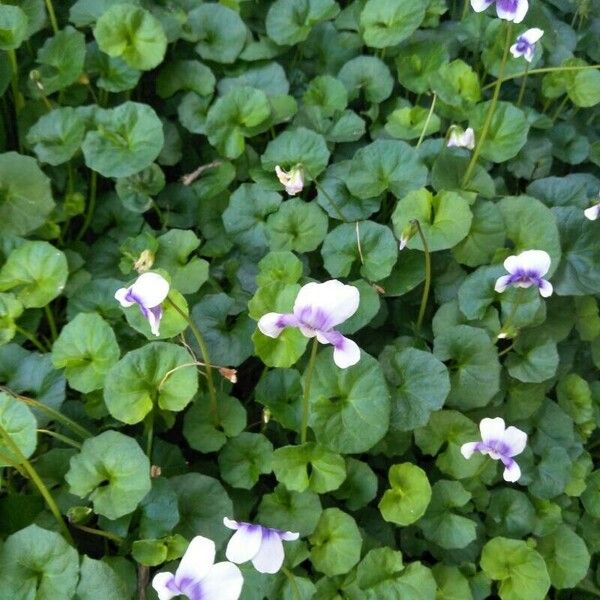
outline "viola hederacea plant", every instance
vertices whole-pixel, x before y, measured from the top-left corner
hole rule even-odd
[[[405,600],[591,600],[600,596],[600,231],[600,69],[598,0],[171,0],[167,1],[13,0],[0,4],[0,253],[0,600],[309,600],[401,598]]]

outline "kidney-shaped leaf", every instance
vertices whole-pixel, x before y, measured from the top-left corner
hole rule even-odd
[[[12,441],[18,448],[20,452],[25,458],[29,458],[35,450],[37,442],[37,423],[35,418],[27,406],[6,393],[0,393],[0,424]],[[20,464],[20,460],[2,438],[0,438],[0,467],[9,465],[4,456],[12,463]]]
[[[360,15],[360,24],[365,42],[367,46],[377,48],[384,48],[398,44],[412,35],[421,24],[424,18],[428,4],[427,0],[368,0],[365,5]]]

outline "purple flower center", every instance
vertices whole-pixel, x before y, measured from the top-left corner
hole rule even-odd
[[[532,48],[532,45],[522,36],[520,36],[517,40],[516,46],[516,50],[521,53],[525,53],[529,48]]]
[[[307,328],[317,331],[323,332],[329,330],[331,326],[330,323],[330,316],[326,312],[319,308],[314,308],[310,306],[307,306],[302,308],[297,317],[300,324]]]
[[[491,452],[498,455],[502,458],[509,458],[510,450],[509,446],[501,440],[489,440],[487,441],[478,443],[476,450],[482,452],[480,451],[484,451]]]
[[[502,10],[515,14],[519,4],[519,0],[497,0],[497,5],[501,7]]]
[[[534,284],[538,287],[542,286],[541,285],[541,278],[538,272],[534,271],[525,271],[519,270],[511,275],[509,283],[513,284],[516,283],[530,283]]]

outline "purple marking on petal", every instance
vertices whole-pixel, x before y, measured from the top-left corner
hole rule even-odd
[[[501,456],[502,457],[508,457],[510,453],[510,448],[506,443],[501,440],[490,440],[483,444],[488,451],[492,452]]]
[[[326,312],[320,308],[316,308],[312,306],[304,306],[296,316],[299,324],[310,330],[324,332],[331,328],[331,316]]]
[[[516,14],[519,2],[519,0],[497,0],[497,4],[503,11],[511,13]]]
[[[533,45],[528,42],[527,39],[520,35],[517,39],[516,46],[516,50],[521,53],[525,53],[529,48],[533,48]]]
[[[290,326],[294,327],[298,325],[298,319],[292,314],[282,314],[276,321],[275,325],[280,328],[284,328]]]

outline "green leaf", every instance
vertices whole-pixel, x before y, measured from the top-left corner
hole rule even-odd
[[[358,56],[345,63],[338,73],[338,77],[347,89],[349,100],[357,99],[362,93],[367,101],[371,103],[380,103],[387,99],[391,94],[393,89],[394,81],[390,72],[386,64],[379,59],[373,56]]]
[[[567,94],[574,104],[579,107],[591,107],[600,103],[600,72],[595,70],[580,71],[575,73],[572,79],[567,86]]]
[[[411,524],[419,520],[425,512],[431,500],[432,492],[426,473],[420,468],[410,463],[392,465],[388,475],[391,488],[385,491],[378,506],[384,520],[403,526]]]
[[[40,169],[35,159],[12,152],[0,154],[0,234],[26,235],[43,224],[54,207],[53,199],[49,179]]]
[[[8,537],[0,550],[0,560],[3,566],[0,576],[0,585],[4,596],[15,600],[39,598],[72,598],[75,592],[79,573],[79,558],[76,550],[69,545],[58,533],[46,530],[33,524]]]
[[[473,596],[468,580],[457,567],[448,566],[438,562],[432,569],[433,574],[435,578],[438,590],[436,600],[473,600]]]
[[[260,475],[271,473],[272,467],[273,444],[263,435],[244,432],[236,437],[232,438],[225,444],[218,457],[219,468],[223,479],[230,485],[236,488],[251,489],[258,482]]]
[[[255,67],[249,68],[238,76],[221,78],[218,83],[218,89],[220,94],[224,94],[234,87],[247,86],[262,90],[268,95],[273,103],[284,97],[290,98],[287,94],[289,93],[290,85],[287,79],[285,71],[279,63],[275,62],[271,62]],[[275,111],[275,103],[273,107]]]
[[[35,241],[26,241],[11,252],[0,270],[0,291],[12,290],[16,297],[26,308],[43,307],[60,295],[63,290],[68,277],[67,261],[65,255],[47,242]]]
[[[439,131],[441,124],[440,118],[433,112],[429,117],[430,111],[421,106],[408,107],[398,108],[388,115],[385,129],[392,137],[405,140],[411,140],[419,138],[422,134],[426,136],[430,135]]]
[[[502,600],[543,600],[550,586],[550,580],[543,558],[524,541],[497,537],[489,541],[483,548],[481,559],[481,566],[485,574],[492,579],[500,582],[499,587],[499,595]]]
[[[5,51],[17,49],[27,37],[28,31],[28,18],[24,11],[17,6],[4,5],[0,7],[0,49]]]
[[[539,383],[547,380],[554,376],[558,367],[559,359],[556,344],[553,340],[547,339],[533,332],[524,332],[516,338],[513,349],[506,360],[506,366],[510,375],[520,381],[532,383]]]
[[[112,57],[106,54],[99,49],[97,43],[92,43],[88,45],[85,68],[87,73],[91,75],[97,75],[96,85],[100,88],[113,93],[117,93],[133,89],[138,83],[141,76],[141,72],[131,67],[120,57]]]
[[[334,451],[347,454],[365,452],[381,440],[388,430],[390,408],[389,395],[381,369],[377,361],[363,352],[359,363],[346,369],[332,368],[332,350],[328,349],[320,353],[317,359],[310,394],[311,409],[310,424],[318,443]]]
[[[393,267],[397,260],[398,250],[398,245],[390,229],[372,221],[363,221],[355,224],[345,223],[338,226],[326,236],[321,251],[324,261],[324,266],[332,277],[345,277],[349,275],[354,263],[360,263],[360,274],[370,281],[378,281],[390,275]]]
[[[377,476],[367,463],[348,457],[346,463],[347,476],[342,485],[332,494],[336,499],[343,500],[349,510],[354,511],[364,507],[376,497],[378,484]]]
[[[356,570],[356,581],[361,590],[368,590],[372,595],[379,594],[384,596],[389,586],[390,581],[399,575],[404,568],[401,552],[392,550],[391,548],[376,548],[369,551],[359,564]]]
[[[571,373],[560,379],[556,389],[559,406],[573,419],[576,424],[583,424],[594,420],[594,413],[592,392],[587,381],[575,373]]]
[[[439,99],[437,106],[440,113],[449,118],[463,120],[469,119],[475,105],[481,99],[481,90],[478,76],[471,66],[459,59],[447,63],[443,63],[435,73],[430,73],[429,80],[432,89],[437,95]]]
[[[111,57],[120,57],[132,68],[142,70],[151,70],[161,63],[165,55],[167,43],[167,38],[160,22],[150,13],[142,8],[128,4],[118,4],[109,8],[98,20],[94,29],[94,36],[100,49]]]
[[[339,11],[339,7],[334,0],[277,0],[271,5],[266,18],[266,30],[269,37],[279,45],[294,45],[305,40],[308,36],[313,26],[320,22],[334,18]]]
[[[0,392],[0,425],[5,431],[13,442],[19,449],[22,455],[28,458],[32,455],[36,448],[37,442],[37,423],[35,418],[27,406],[13,397],[3,392]],[[11,463],[19,464],[22,462],[6,444],[4,440],[0,437],[0,466],[12,466],[6,462],[4,457],[7,457]]]
[[[158,95],[162,98],[169,98],[179,91],[183,90],[195,92],[198,96],[209,96],[213,93],[216,82],[215,76],[209,67],[197,60],[177,60],[168,63],[162,68],[157,77],[156,84],[156,88]]]
[[[117,194],[125,207],[134,212],[144,212],[152,207],[153,201],[153,197],[160,193],[165,185],[165,176],[159,165],[153,164],[147,168],[136,174],[125,178],[119,178],[115,187]]]
[[[155,538],[162,537],[170,533],[173,528],[179,521],[179,512],[177,504],[177,497],[169,481],[162,477],[152,478],[152,487],[150,491],[141,502],[141,508],[142,514],[140,520],[139,531],[139,535],[144,538]]]
[[[427,177],[427,168],[423,165],[414,149],[402,141],[378,140],[358,150],[352,160],[351,171],[346,183],[351,193],[361,199],[371,198],[389,190],[396,198],[401,198],[412,190],[420,188],[425,184]]]
[[[86,132],[85,122],[78,114],[76,110],[70,107],[66,107],[53,110],[39,119],[30,129],[27,135],[27,143],[31,145],[40,161],[53,165],[59,165],[71,159],[80,148]]]
[[[433,75],[443,64],[448,62],[448,49],[442,44],[433,45],[427,40],[421,40],[403,46],[399,50],[395,62],[397,70],[398,79],[401,84],[413,92],[420,94],[430,90],[430,81]]]
[[[204,59],[220,63],[233,63],[242,50],[246,42],[247,28],[237,12],[217,3],[205,3],[188,13],[188,20],[192,33],[193,40],[198,42],[195,48],[196,52]]]
[[[450,391],[450,380],[447,368],[431,353],[413,348],[398,349],[394,346],[387,346],[379,357],[385,377],[391,392],[391,402],[392,410],[390,420],[390,432],[411,431],[416,428],[426,425],[432,412],[441,409]]]
[[[88,496],[93,503],[95,513],[113,520],[133,512],[151,488],[150,475],[150,462],[134,439],[116,431],[106,431],[94,437],[85,440],[79,453],[71,458],[69,470],[65,476],[71,493],[82,498]]]
[[[448,363],[450,374],[451,390],[447,400],[448,405],[466,410],[487,405],[499,389],[500,366],[495,347],[487,333],[480,329],[464,325],[459,325],[442,332],[434,338],[434,355],[440,360]]]
[[[327,508],[322,514],[316,529],[309,539],[311,546],[311,561],[314,568],[329,577],[349,572],[360,559],[362,540],[360,533],[355,521],[351,516],[336,508]]]
[[[99,560],[95,560],[84,555],[81,563],[80,578],[76,592],[76,596],[78,600],[114,600],[121,600],[127,596],[126,586],[120,576],[107,564]]]
[[[255,400],[269,410],[272,418],[286,428],[299,431],[300,427],[302,408],[301,404],[302,390],[300,373],[293,369],[283,369],[279,368],[268,372],[258,383],[255,389]]]
[[[119,360],[120,350],[115,335],[110,325],[96,313],[80,313],[63,328],[52,349],[52,363],[57,368],[64,368],[69,385],[75,390],[86,393],[103,387],[107,371]]]
[[[24,308],[21,302],[11,293],[0,293],[0,346],[4,345],[12,340],[17,332],[16,320],[23,314]]]
[[[113,109],[95,111],[96,129],[88,132],[83,142],[82,149],[87,166],[105,177],[128,177],[150,166],[160,153],[164,142],[164,136],[162,123],[154,111],[149,105],[132,102],[126,102]]]
[[[532,503],[526,494],[514,489],[506,488],[493,492],[492,494],[486,517],[486,528],[492,536],[509,535],[516,538],[523,538],[534,529],[536,513]]]
[[[346,109],[348,102],[348,95],[345,87],[341,81],[330,75],[321,75],[313,79],[309,84],[303,96],[303,101],[306,106],[316,107],[321,111],[324,116],[331,117],[337,113]]]
[[[368,0],[360,14],[360,24],[363,37],[367,46],[377,48],[384,48],[398,44],[412,35],[422,23],[428,4],[426,0],[377,0]]]
[[[600,519],[600,470],[595,470],[586,478],[586,487],[581,496],[581,500],[586,512],[593,517]]]
[[[468,235],[472,220],[472,214],[467,199],[459,193],[442,191],[435,195],[423,188],[410,192],[398,201],[392,215],[393,227],[397,237],[400,238],[405,228],[414,220],[419,221],[430,250],[435,251],[447,249],[453,247]],[[407,242],[407,248],[423,250],[423,246],[420,236],[416,235]]]
[[[345,460],[338,454],[332,452],[314,443],[305,443],[298,446],[286,446],[276,449],[273,454],[273,470],[278,481],[284,484],[289,491],[303,492],[308,489],[317,493],[324,493],[339,488],[346,477]]]
[[[129,352],[108,371],[104,392],[104,400],[109,411],[113,417],[125,423],[132,424],[139,423],[157,405],[161,410],[179,411],[183,410],[197,391],[198,383],[196,367],[190,355],[183,347],[171,343],[155,342]]]

